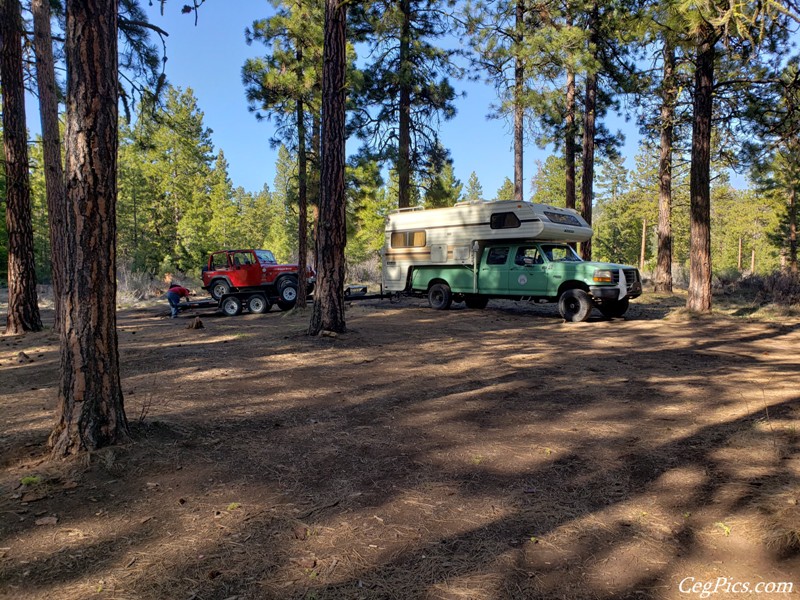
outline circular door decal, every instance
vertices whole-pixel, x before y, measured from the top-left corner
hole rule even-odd
[[[518,278],[518,283],[522,286],[526,285],[528,280],[527,281],[527,277],[523,274],[520,274]]]

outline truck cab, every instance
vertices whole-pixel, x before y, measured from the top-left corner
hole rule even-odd
[[[411,269],[409,285],[411,293],[426,294],[432,307],[439,310],[448,308],[452,302],[464,301],[471,308],[484,308],[490,298],[498,298],[539,302],[557,302],[562,316],[569,321],[587,320],[594,307],[607,317],[620,317],[627,311],[630,300],[642,294],[641,280],[637,268],[618,264],[583,261],[568,243],[532,240],[514,241],[510,240],[483,244],[476,242],[473,249],[474,259],[472,266],[463,265],[459,267],[440,265],[421,266]]]

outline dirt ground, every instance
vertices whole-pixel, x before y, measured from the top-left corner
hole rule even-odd
[[[51,332],[0,339],[0,599],[379,599],[800,598],[800,318],[768,321],[729,316],[694,318],[674,313],[684,298],[647,295],[633,303],[627,318],[564,324],[554,307],[492,302],[487,310],[430,311],[422,300],[354,302],[347,312],[348,333],[335,337],[306,337],[307,314],[277,312],[228,318],[203,314],[204,329],[186,329],[191,317],[165,319],[166,302],[119,312],[119,342],[126,407],[134,442],[64,462],[49,462],[44,444],[54,419],[58,366],[58,343]]]

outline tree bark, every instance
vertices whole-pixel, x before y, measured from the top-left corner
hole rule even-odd
[[[64,324],[61,334],[61,362],[58,421],[50,437],[53,456],[60,457],[125,441],[129,436],[120,382],[116,324],[116,182],[118,98],[117,57],[117,0],[68,0],[66,9],[67,110],[66,149],[66,240],[67,258],[63,295]]]
[[[687,309],[694,312],[710,312],[712,304],[711,285],[712,281],[710,223],[710,156],[713,102],[713,87],[715,48],[714,36],[710,33],[706,33],[702,40],[698,43],[695,68],[692,145],[690,174],[691,217],[690,236],[690,280],[687,301]]]
[[[797,190],[793,187],[790,192],[789,203],[789,209],[788,213],[789,219],[788,260],[788,266],[791,273],[798,273],[797,246]]]
[[[42,324],[37,300],[30,190],[22,58],[22,23],[19,0],[0,0],[0,80],[2,84],[2,115],[6,179],[6,218],[8,241],[8,308],[5,333],[18,334],[29,331],[41,331]]]
[[[51,30],[51,16],[49,0],[32,0],[31,4],[34,26],[34,44],[42,135],[49,232],[51,248],[51,271],[53,286],[55,316],[53,330],[58,333],[63,325],[61,296],[65,266],[64,232],[66,207],[58,114],[58,92],[55,75]]]
[[[346,3],[339,0],[326,0],[324,35],[323,81],[322,100],[322,156],[320,209],[318,225],[316,251],[316,262],[318,266],[317,291],[309,327],[309,335],[316,335],[323,331],[346,332],[343,294],[345,271],[344,253],[346,242],[345,198],[345,104],[346,40]]]
[[[671,43],[665,39],[663,51],[663,78],[660,143],[659,178],[659,201],[657,239],[657,264],[654,288],[656,292],[672,293],[672,243],[671,220],[672,180],[672,149],[676,94],[674,69],[675,65],[675,51]]]
[[[581,209],[582,215],[588,224],[592,225],[593,182],[596,126],[596,114],[597,74],[589,71],[586,76],[586,90],[584,116],[582,182]],[[590,33],[589,39],[590,51],[596,52],[598,39],[597,25],[598,13],[598,7],[596,1],[593,5],[588,25]],[[591,260],[592,251],[591,240],[581,243],[581,257],[585,260]]]
[[[410,206],[411,162],[410,158],[411,146],[411,74],[414,66],[409,61],[411,40],[410,19],[411,8],[409,0],[400,0],[400,6],[402,17],[399,57],[399,120],[397,165],[399,194],[398,201],[398,208],[405,208]]]
[[[524,26],[524,0],[517,0],[515,10],[515,63],[514,74],[515,78],[514,105],[514,197],[517,202],[522,202],[524,181],[523,166],[524,142],[524,106],[523,102],[525,69],[524,60],[521,56],[522,50]]]
[[[306,144],[305,109],[301,98],[296,104],[296,113],[298,133],[298,285],[296,306],[301,309],[306,308],[308,294],[307,289],[307,275],[306,271],[308,242],[307,238],[308,228],[307,221],[308,193],[308,174]],[[303,58],[302,47],[296,50],[298,86],[302,86],[303,74],[302,64]]]
[[[575,138],[576,134],[575,119],[575,109],[576,105],[575,94],[575,75],[571,68],[568,68],[567,75],[566,102],[565,139],[566,186],[566,193],[565,204],[567,208],[576,209],[576,149]]]

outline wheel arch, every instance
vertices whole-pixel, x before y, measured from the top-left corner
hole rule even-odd
[[[559,299],[566,291],[573,289],[579,289],[585,292],[591,296],[589,286],[584,282],[577,280],[571,280],[563,282],[559,287],[557,295]]]
[[[449,286],[447,287],[451,287],[449,282],[445,279],[441,277],[434,277],[429,280],[427,284],[426,290],[430,290],[431,287],[436,284],[443,284]]]

